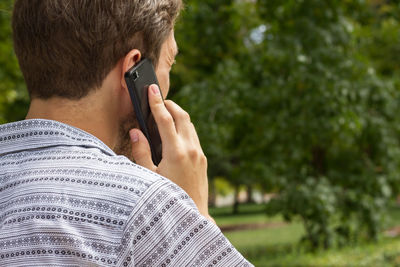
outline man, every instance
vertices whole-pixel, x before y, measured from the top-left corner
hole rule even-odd
[[[162,160],[158,166],[153,165],[148,143],[142,132],[138,130],[124,76],[125,72],[145,57],[153,61],[163,96],[167,96],[169,88],[169,73],[177,52],[177,47],[173,33],[174,22],[181,8],[181,0],[16,0],[13,14],[13,34],[15,50],[31,97],[31,105],[25,121],[0,125],[0,266],[251,266],[222,234],[208,213],[207,202],[207,162],[188,114],[172,101],[166,100],[164,105],[156,85],[149,87],[149,103],[160,132],[163,148]]]

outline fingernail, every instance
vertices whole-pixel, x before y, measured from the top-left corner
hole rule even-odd
[[[135,131],[131,131],[130,134],[131,139],[133,143],[134,143],[138,142],[139,138],[138,133]]]
[[[159,90],[157,86],[155,85],[151,85],[151,89],[153,94],[155,95],[159,95]]]

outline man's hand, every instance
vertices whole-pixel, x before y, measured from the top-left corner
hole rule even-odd
[[[212,220],[208,213],[208,190],[207,167],[207,160],[202,150],[194,125],[191,123],[189,114],[172,101],[166,99],[163,103],[158,87],[155,85],[150,85],[148,94],[150,107],[153,115],[158,127],[162,142],[162,159],[159,165],[155,166],[152,161],[150,148],[147,140],[143,133],[137,129],[131,129],[130,134],[132,142],[132,155],[136,163],[153,171],[158,173],[163,176],[168,178],[185,190],[194,201],[202,215]]]

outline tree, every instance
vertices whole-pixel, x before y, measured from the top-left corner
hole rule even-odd
[[[241,130],[235,126],[246,122],[248,114],[242,112],[241,106],[237,105],[240,92],[244,91],[250,85],[242,76],[239,62],[247,56],[244,40],[253,24],[254,5],[246,2],[222,1],[186,1],[187,8],[183,13],[175,31],[181,56],[177,60],[179,64],[174,67],[172,87],[183,88],[176,93],[172,92],[173,98],[186,109],[190,111],[193,121],[196,126],[204,149],[209,160],[209,176],[212,184],[212,179],[217,176],[229,177],[236,189],[246,179],[250,185],[252,176],[243,177],[244,172],[238,170],[242,169],[245,163],[242,159],[246,148],[245,141],[240,135],[245,131],[244,126]],[[243,90],[236,89],[243,86]]]
[[[3,123],[23,119],[26,114],[28,106],[28,97],[21,72],[18,65],[12,46],[11,29],[11,13],[13,1],[11,0],[3,0],[0,4],[0,73],[0,123]]]
[[[271,202],[268,210],[269,214],[282,213],[288,221],[298,216],[303,220],[306,231],[305,241],[313,247],[329,247],[336,244],[344,244],[365,235],[375,240],[381,225],[381,219],[388,202],[397,191],[400,146],[396,114],[398,86],[392,76],[384,77],[373,68],[381,63],[380,69],[385,69],[385,62],[373,54],[377,50],[374,45],[360,42],[361,33],[375,27],[378,33],[383,24],[372,19],[380,8],[363,1],[295,1],[259,0],[255,5],[253,1],[225,2],[190,1],[188,5],[198,7],[190,11],[189,23],[186,17],[177,32],[184,56],[194,68],[184,69],[185,61],[176,73],[187,78],[185,87],[174,96],[192,115],[210,163],[210,178],[217,175],[227,177],[233,185],[260,183],[269,189],[279,193],[279,197]],[[219,17],[219,13],[227,4],[232,11],[230,16]],[[214,33],[229,33],[230,38],[226,39]],[[214,47],[224,47],[224,53],[216,53]],[[390,40],[397,25],[392,21]],[[389,18],[397,13],[393,11],[384,15]],[[197,17],[209,17],[209,20],[196,20]],[[197,40],[203,40],[199,46]],[[210,43],[203,41],[213,39]]]
[[[287,220],[301,218],[307,231],[303,241],[314,248],[345,244],[364,236],[373,239],[377,238],[388,203],[399,193],[400,143],[400,120],[397,116],[399,101],[400,40],[399,5],[395,1],[335,0],[280,1],[276,0],[236,1],[188,0],[175,32],[180,50],[177,64],[173,71],[171,96],[190,113],[208,159],[210,180],[217,176],[227,178],[234,187],[259,185],[268,191],[276,192],[278,197],[269,203],[267,212],[271,214],[282,213]],[[12,0],[5,0],[0,3],[0,122],[22,119],[26,113],[28,96],[12,49],[10,19]]]

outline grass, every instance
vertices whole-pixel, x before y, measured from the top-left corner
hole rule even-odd
[[[387,221],[386,227],[389,228],[396,226],[400,226],[400,207],[396,206],[392,206],[394,207],[390,207],[389,210],[388,215],[389,213],[389,217]]]
[[[266,254],[261,254],[254,258],[248,258],[257,266],[400,266],[400,238],[392,239],[386,238],[377,243],[369,244],[361,244],[357,246],[318,252],[314,253],[296,252],[291,252],[286,254],[281,257],[270,257]]]
[[[239,208],[239,215],[235,216],[231,215],[231,209],[227,208],[211,209],[210,212],[220,226],[267,222],[275,222],[274,226],[270,228],[227,232],[224,233],[234,246],[251,262],[256,266],[369,266],[400,266],[400,238],[394,238],[382,237],[378,243],[364,243],[339,249],[332,249],[327,251],[307,252],[298,244],[304,232],[304,228],[300,222],[296,222],[288,224],[278,224],[284,220],[279,216],[271,217],[267,217],[264,212],[264,206],[260,205],[244,205]],[[392,227],[400,224],[400,208],[391,208],[388,227]]]
[[[250,261],[256,266],[266,266],[265,263],[272,261],[278,261],[283,257],[284,257],[295,252],[296,246],[303,233],[303,229],[301,225],[297,223],[275,228],[238,231],[225,233],[226,236],[237,249],[239,251]]]
[[[249,204],[244,204],[239,206],[239,213],[235,215],[232,212],[232,208],[230,207],[214,208],[210,208],[210,213],[220,227],[230,225],[249,224],[282,222],[283,220],[281,216],[277,216],[269,217],[265,215],[265,205]]]

